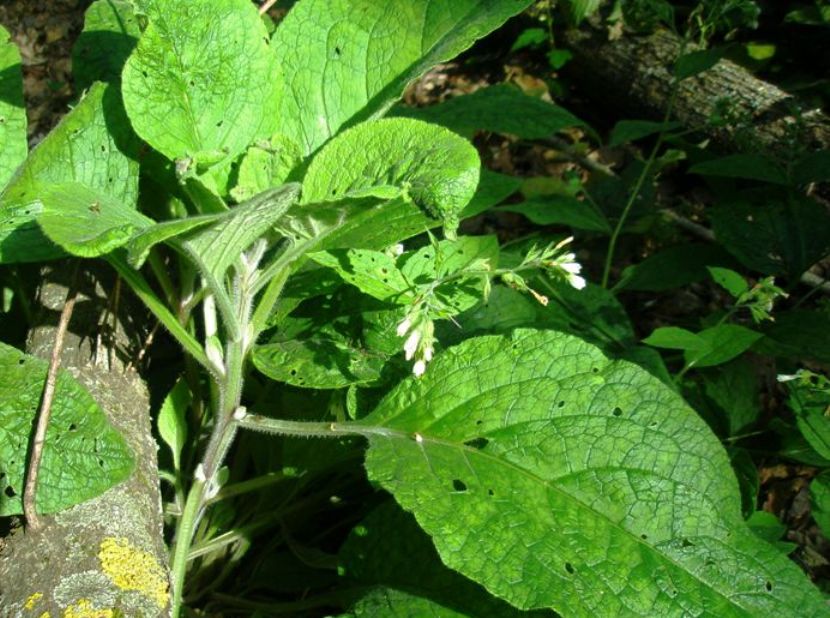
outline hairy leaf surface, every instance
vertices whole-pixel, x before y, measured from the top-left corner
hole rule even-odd
[[[127,478],[133,470],[133,459],[128,446],[120,435],[108,422],[103,412],[84,387],[66,372],[59,372],[38,482],[37,505],[40,513],[53,513],[94,497]],[[21,513],[24,477],[27,461],[29,438],[40,402],[48,363],[0,343],[0,419],[0,517]]]
[[[326,0],[299,0],[280,25],[273,38],[274,48],[285,69],[283,80],[285,93],[279,113],[282,132],[301,145],[306,154],[312,153],[347,124],[382,115],[401,94],[408,83],[436,64],[451,59],[531,4],[530,0]]]
[[[439,356],[422,379],[408,379],[388,395],[362,423],[371,426],[366,465],[371,478],[393,494],[433,539],[443,562],[520,608],[550,607],[567,616],[658,616],[681,615],[744,616],[790,615],[795,607],[802,616],[826,616],[824,601],[796,567],[771,546],[753,536],[742,520],[739,490],[724,449],[702,420],[672,391],[638,367],[623,361],[609,361],[596,347],[562,333],[519,330],[510,335],[471,339]]]

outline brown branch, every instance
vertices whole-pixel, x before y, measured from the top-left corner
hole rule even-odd
[[[39,471],[49,423],[64,340],[74,308],[78,293],[76,284],[78,265],[76,261],[72,274],[66,297],[57,328],[50,361],[43,390],[40,408],[37,415],[37,422],[28,463],[23,498],[23,511],[29,530],[37,531],[41,526],[36,510],[36,494]]]

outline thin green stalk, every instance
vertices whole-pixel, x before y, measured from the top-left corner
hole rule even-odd
[[[632,208],[639,196],[644,184],[650,173],[658,153],[664,142],[666,133],[661,130],[647,160],[643,170],[636,182],[610,238],[601,281],[602,288],[607,288],[614,256],[618,239],[623,229]],[[679,91],[680,80],[675,80],[663,120],[664,126],[668,123],[674,108]],[[688,42],[684,39],[678,53],[678,57],[684,54]]]
[[[286,480],[286,476],[279,472],[272,472],[241,482],[228,485],[224,487],[213,497],[207,501],[208,506],[213,503],[259,490],[281,482]]]
[[[157,297],[141,273],[134,269],[121,259],[112,255],[108,259],[109,263],[114,267],[123,280],[127,282],[133,291],[159,321],[182,346],[191,357],[208,370],[213,369],[199,342],[182,326],[177,318]]]

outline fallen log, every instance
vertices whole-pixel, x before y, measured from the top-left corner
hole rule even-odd
[[[157,466],[157,447],[151,432],[149,395],[141,377],[129,366],[140,340],[133,313],[122,298],[117,309],[105,290],[114,290],[111,276],[101,275],[98,270],[86,270],[79,279],[79,294],[61,355],[61,368],[72,373],[89,391],[133,450],[137,467],[130,478],[96,498],[56,514],[39,517],[40,529],[32,531],[18,525],[0,543],[0,617],[9,618],[28,616],[140,616],[147,618],[169,615],[167,552],[163,540],[162,513]],[[26,352],[47,359],[51,356],[56,322],[67,294],[66,268],[45,268],[39,290],[40,319],[30,334]],[[103,338],[107,324],[115,324],[115,328]]]
[[[731,152],[773,152],[786,156],[794,145],[811,150],[830,149],[830,118],[819,110],[809,110],[794,96],[769,83],[757,78],[744,68],[728,60],[722,59],[710,70],[681,82],[673,108],[672,116],[689,128],[698,129],[707,136],[719,150]],[[567,67],[568,75],[590,95],[612,107],[615,115],[625,114],[632,118],[661,120],[665,115],[674,85],[673,67],[681,48],[681,38],[663,29],[648,35],[626,35],[610,41],[606,30],[594,26],[564,32],[561,39],[574,55]],[[712,125],[710,118],[724,115],[734,121],[725,126]]]

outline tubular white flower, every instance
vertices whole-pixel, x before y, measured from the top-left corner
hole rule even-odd
[[[426,362],[428,362],[432,360],[434,352],[434,350],[432,346],[428,346],[430,347],[425,348],[423,352],[423,357]]]
[[[421,335],[419,331],[415,329],[410,335],[406,341],[404,345],[405,356],[406,360],[410,360],[413,358],[418,347]]]
[[[584,289],[586,285],[586,281],[583,277],[574,274],[569,277],[569,282],[571,286],[579,290]]]
[[[576,262],[566,262],[561,264],[560,265],[560,269],[561,268],[568,273],[575,275],[579,274],[581,272],[582,268],[580,264]]]
[[[426,368],[426,364],[424,360],[419,360],[414,363],[413,368],[413,374],[417,377],[421,377],[425,372]]]
[[[409,330],[411,326],[411,320],[407,317],[397,325],[396,333],[400,337],[405,336]]]

